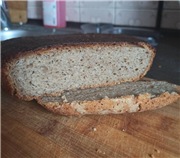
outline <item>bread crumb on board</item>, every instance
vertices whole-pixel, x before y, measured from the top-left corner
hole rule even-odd
[[[124,128],[121,130],[124,132],[126,132],[126,129]]]
[[[154,155],[149,153],[148,156],[151,158],[155,158],[155,156]]]
[[[94,126],[92,129],[93,131],[97,131],[97,130]]]
[[[106,153],[100,149],[96,149],[96,152],[100,154],[104,154],[105,156]]]
[[[155,152],[159,154],[160,152],[160,150],[156,149],[154,149]]]

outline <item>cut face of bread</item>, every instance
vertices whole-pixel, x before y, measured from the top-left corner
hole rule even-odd
[[[10,72],[10,73],[15,85],[20,89],[23,94],[32,96],[35,95],[42,95],[45,93],[54,93],[61,92],[65,90],[69,90],[84,87],[91,87],[94,85],[103,85],[126,81],[136,80],[146,72],[150,61],[151,63],[152,54],[150,53],[144,48],[131,45],[127,45],[123,46],[119,45],[112,45],[108,46],[102,45],[92,45],[92,46],[64,48],[57,49],[53,49],[43,52],[39,55],[31,55],[27,57],[23,57],[15,62]]]
[[[22,45],[17,46],[17,56],[15,55],[3,65],[4,69],[3,74],[6,81],[10,85],[10,89],[19,97],[26,100],[30,100],[46,94],[58,95],[66,90],[84,89],[85,88],[107,86],[129,81],[135,81],[143,77],[149,69],[152,63],[154,56],[154,50],[147,44],[141,41],[138,41],[134,39],[129,40],[120,36],[98,35],[82,35],[80,36],[69,36],[45,38],[45,39],[40,38],[34,39],[37,43],[32,44],[33,49],[29,49],[30,42],[34,42],[31,38],[22,40]],[[3,51],[6,48],[8,54],[13,50],[9,50],[9,47],[14,46],[14,48],[19,41],[10,41],[2,47]],[[45,44],[49,42],[51,45],[47,47]],[[108,42],[107,38],[111,38]]]
[[[136,95],[147,93],[152,94],[152,97],[155,96],[159,95],[165,92],[170,92],[168,93],[177,92],[176,85],[172,84],[162,81],[138,81],[136,82],[129,82],[116,85],[112,86],[103,87],[99,88],[94,88],[82,89],[71,91],[66,91],[59,96],[44,96],[41,98],[43,102],[57,102],[61,103],[68,102],[70,103],[74,101],[87,101],[100,100],[106,98],[115,98],[123,96],[134,95],[138,96]]]
[[[63,93],[59,96],[44,96],[38,99],[39,103],[44,106],[51,111],[61,114],[68,115],[72,115],[95,114],[117,114],[127,112],[134,112],[141,111],[150,110],[162,107],[171,103],[180,98],[178,86],[166,82],[160,81],[139,81],[135,82],[123,83],[118,85],[106,87],[96,88],[82,89],[84,90],[68,91]]]

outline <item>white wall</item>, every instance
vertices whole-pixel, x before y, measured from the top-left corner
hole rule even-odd
[[[66,21],[71,22],[94,23],[110,23],[118,25],[129,26],[154,27],[155,27],[156,23],[158,3],[158,1],[118,1],[112,0],[100,1],[74,0],[66,0]],[[164,8],[162,16],[162,20],[161,27],[163,28],[180,29],[180,1],[164,1]],[[28,18],[35,19],[42,19],[42,1],[28,0]]]
[[[156,1],[125,1],[99,1],[101,2],[93,1],[78,1],[74,0],[72,1],[67,1],[66,4],[66,17],[67,21],[79,22],[100,23],[110,23],[120,25],[140,26],[151,27],[155,27],[156,23],[156,21],[158,2]]]

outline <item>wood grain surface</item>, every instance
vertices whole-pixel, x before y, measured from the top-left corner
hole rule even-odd
[[[131,114],[115,115],[108,115],[100,116],[96,115],[77,117],[67,117],[54,114],[46,110],[35,102],[36,101],[27,102],[19,100],[2,91],[2,109],[1,107],[2,115],[2,128],[1,126],[2,134],[2,157],[5,158],[62,158],[85,158],[90,157],[94,158],[98,157],[135,158],[175,158],[180,157],[180,100],[179,100],[173,104],[157,110]]]

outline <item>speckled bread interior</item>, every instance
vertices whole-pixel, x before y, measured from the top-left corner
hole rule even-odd
[[[15,94],[20,98],[26,100],[35,99],[46,94],[54,95],[57,96],[63,92],[63,91],[81,89],[93,87],[100,87],[113,85],[129,81],[136,81],[143,77],[149,69],[152,63],[155,53],[153,48],[146,43],[138,40],[125,37],[108,35],[74,35],[69,36],[60,36],[33,38],[27,38],[8,41],[2,44],[3,56],[7,62],[3,62],[3,80],[9,87],[11,93]],[[14,53],[10,54],[14,50],[11,50],[11,46],[17,47]],[[32,48],[28,48],[31,43]],[[22,41],[21,45],[18,44]],[[50,44],[47,46],[44,44]],[[6,57],[10,55],[10,58]]]
[[[29,100],[36,99],[37,102],[52,112],[64,115],[106,114],[118,114],[128,112],[139,112],[159,108],[169,104],[175,101],[179,98],[179,87],[170,83],[159,81],[136,81],[143,77],[151,67],[155,54],[155,50],[148,44],[131,37],[118,35],[62,35],[58,36],[49,36],[39,37],[19,38],[2,42],[2,87],[12,94],[24,100]]]

